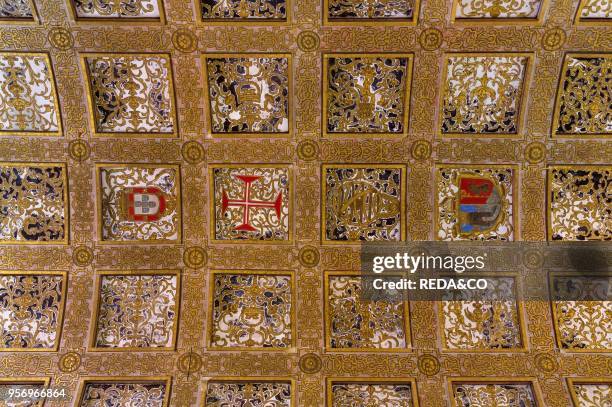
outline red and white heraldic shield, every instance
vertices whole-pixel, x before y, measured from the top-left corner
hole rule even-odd
[[[166,209],[167,203],[165,195],[158,187],[128,187],[123,192],[123,213],[126,220],[141,222],[157,221],[162,217]]]

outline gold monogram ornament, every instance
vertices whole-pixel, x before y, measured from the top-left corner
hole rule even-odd
[[[299,49],[305,52],[309,52],[316,51],[319,47],[320,41],[319,37],[315,32],[311,31],[303,31],[298,34],[297,42]]]
[[[317,142],[313,140],[303,140],[298,144],[297,148],[298,158],[305,161],[312,161],[318,158],[319,154],[319,146]]]
[[[300,249],[299,256],[299,260],[302,265],[306,267],[314,267],[318,265],[320,258],[319,252],[316,247],[312,246],[305,246]]]
[[[199,143],[195,141],[188,141],[183,145],[182,150],[182,155],[185,160],[186,161],[191,164],[197,164],[201,162],[205,159],[205,152],[203,146]]]
[[[77,266],[81,267],[85,267],[91,264],[93,260],[93,250],[86,246],[80,246],[75,248],[73,252],[73,261]]]
[[[172,42],[175,48],[180,51],[184,53],[190,53],[196,50],[198,46],[198,40],[196,36],[191,31],[184,29],[179,29],[174,32],[172,36]]]
[[[546,145],[540,142],[532,142],[527,145],[525,149],[525,157],[529,163],[535,164],[541,162],[545,159],[546,155]]]
[[[81,357],[79,353],[71,351],[66,353],[62,355],[59,361],[59,370],[65,373],[75,372],[79,367],[81,363]]]
[[[437,374],[440,370],[440,363],[437,358],[433,355],[429,354],[425,354],[420,356],[419,357],[417,363],[418,368],[421,373],[427,376],[433,376]]]
[[[52,46],[60,50],[67,50],[73,47],[74,41],[71,33],[67,29],[59,27],[54,27],[49,31],[48,38]]]
[[[564,30],[560,28],[556,27],[548,30],[544,32],[542,39],[542,46],[545,50],[552,51],[560,49],[564,45],[567,36]]]
[[[536,355],[534,360],[536,368],[540,371],[545,374],[551,374],[555,372],[560,368],[557,362],[554,357],[549,354],[545,353],[540,353]]]
[[[200,247],[194,246],[186,249],[183,255],[183,260],[186,266],[190,268],[198,269],[202,267],[206,264],[207,260],[207,255],[205,250]]]
[[[443,39],[443,35],[441,31],[435,28],[428,28],[422,32],[419,36],[419,42],[422,48],[428,51],[432,51],[438,49],[442,45]]]
[[[432,150],[432,146],[430,141],[424,140],[418,140],[414,142],[413,141],[411,149],[411,153],[414,158],[418,160],[425,160],[431,157]]]
[[[85,141],[81,139],[73,140],[69,143],[69,153],[72,158],[77,161],[84,161],[88,159],[90,155],[91,151],[89,144]]]
[[[182,372],[188,374],[197,372],[201,369],[202,365],[202,359],[200,355],[194,352],[189,351],[183,354],[179,357],[178,362],[178,369]]]
[[[543,265],[545,260],[543,255],[541,251],[536,249],[528,249],[523,252],[522,259],[523,263],[527,268],[532,270],[536,270],[540,269]]]
[[[312,374],[316,373],[320,371],[322,366],[322,361],[320,357],[316,354],[312,353],[308,353],[299,358],[299,366],[301,371],[308,374]]]

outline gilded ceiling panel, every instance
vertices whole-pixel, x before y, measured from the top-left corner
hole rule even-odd
[[[0,0],[0,355],[0,395],[13,388],[65,390],[64,396],[49,394],[45,406],[344,406],[603,406],[610,400],[611,301],[570,300],[540,301],[490,301],[448,297],[439,301],[363,302],[359,250],[362,242],[445,241],[538,241],[551,242],[611,241],[612,124],[611,9],[609,0],[501,0]],[[561,274],[550,277],[549,286],[574,291],[608,288],[609,275],[580,276]],[[498,280],[500,290],[513,294],[522,271],[512,270]],[[525,255],[526,265],[543,260]]]

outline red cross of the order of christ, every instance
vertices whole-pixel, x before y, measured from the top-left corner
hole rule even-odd
[[[234,175],[235,178],[245,183],[245,191],[243,197],[236,199],[230,199],[225,190],[223,190],[222,203],[222,211],[224,214],[229,207],[243,207],[243,219],[241,224],[234,229],[238,231],[258,231],[249,222],[251,208],[269,208],[273,209],[278,217],[280,217],[282,202],[282,194],[280,191],[274,201],[261,201],[251,199],[251,184],[261,178],[261,176],[245,175]]]

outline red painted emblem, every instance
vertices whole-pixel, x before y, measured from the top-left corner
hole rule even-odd
[[[458,207],[459,225],[460,232],[464,234],[480,233],[494,228],[500,218],[502,206],[501,197],[498,192],[493,181],[483,177],[460,177],[459,184],[459,203]]]
[[[234,229],[240,231],[256,231],[258,230],[249,223],[250,209],[253,208],[257,209],[268,208],[274,209],[277,216],[280,217],[282,204],[282,193],[279,192],[277,198],[273,201],[262,201],[251,199],[251,184],[261,178],[261,176],[241,175],[234,175],[235,178],[245,183],[245,191],[242,198],[234,199],[230,199],[225,190],[223,191],[222,202],[222,211],[224,214],[229,207],[243,207],[242,223]]]
[[[491,180],[483,178],[460,178],[460,188],[461,192],[460,199],[460,204],[486,204],[489,197],[493,191],[493,183]]]
[[[123,215],[128,220],[138,222],[145,222],[156,221],[161,218],[165,211],[167,203],[164,193],[158,187],[131,187],[125,189],[123,193]]]

